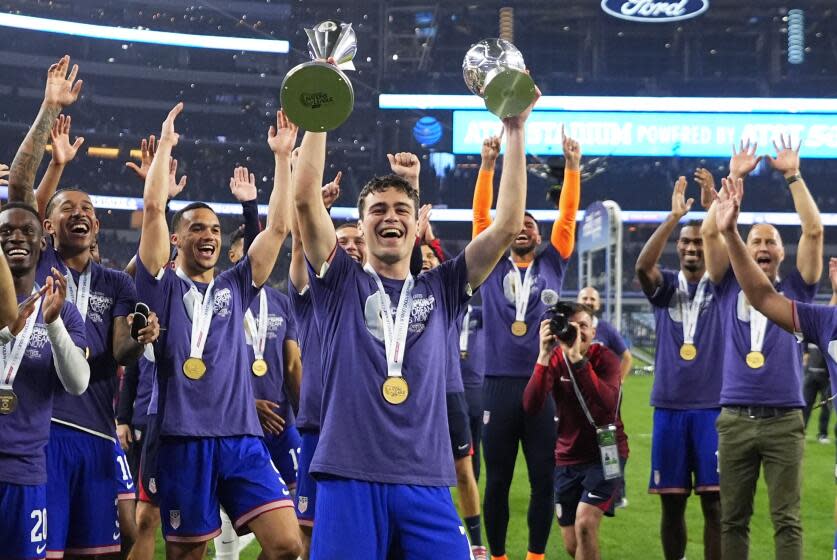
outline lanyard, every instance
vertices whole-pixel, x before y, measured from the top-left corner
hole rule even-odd
[[[83,321],[86,321],[87,312],[88,312],[91,287],[91,275],[92,263],[89,261],[84,271],[80,274],[78,286],[71,271],[68,266],[66,273],[67,285],[67,295],[69,300],[75,305],[79,312]]]
[[[259,294],[259,311],[258,318],[255,320],[249,307],[245,313],[245,325],[250,335],[254,352],[255,359],[259,360],[263,359],[267,336],[268,319],[269,319],[268,311],[267,296],[266,292],[263,288]]]
[[[767,324],[767,317],[751,306],[749,306],[750,318],[750,346],[751,352],[761,352],[763,346]]]
[[[214,299],[213,294],[214,278],[209,284],[202,298],[200,293],[195,284],[185,273],[181,268],[177,268],[176,273],[178,277],[189,284],[190,288],[184,303],[189,304],[188,300],[191,300],[191,314],[192,324],[190,342],[190,357],[201,359],[203,354],[214,309]]]
[[[512,285],[514,290],[515,306],[515,321],[524,322],[529,298],[534,281],[534,275],[533,273],[534,263],[530,263],[525,272],[523,282],[520,278],[519,269],[510,255],[509,260],[512,264]]]
[[[562,350],[562,357],[568,372],[568,374],[572,382],[573,388],[578,401],[587,419],[594,429],[599,429],[595,422],[584,399],[576,380],[571,366],[564,352]],[[614,417],[613,424],[615,425],[617,421],[622,397],[622,388],[620,383],[619,392]]]
[[[27,319],[21,332],[12,340],[0,347],[0,366],[2,366],[0,377],[0,388],[11,388],[16,376],[34,330],[35,323],[42,303],[42,298],[39,298],[35,303],[34,309],[32,313]],[[37,286],[33,292],[34,294],[37,290]]]
[[[468,352],[468,342],[470,334],[470,317],[472,308],[471,305],[468,305],[467,310],[463,319],[462,328],[460,332],[459,342],[459,346],[460,352]]]
[[[363,269],[373,277],[377,285],[383,319],[384,342],[387,360],[387,377],[402,377],[403,358],[405,353],[408,328],[412,309],[412,301],[411,294],[414,283],[413,275],[408,275],[402,287],[396,312],[393,321],[391,302],[377,273],[368,263]]]
[[[681,312],[684,344],[693,344],[696,330],[696,327],[702,304],[705,298],[706,286],[709,280],[709,276],[706,272],[698,283],[694,298],[690,303],[689,298],[688,284],[682,270],[678,274],[679,289],[677,294],[679,307]]]

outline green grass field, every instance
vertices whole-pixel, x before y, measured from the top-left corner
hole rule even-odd
[[[624,390],[622,412],[631,450],[631,455],[626,470],[629,507],[617,511],[617,517],[603,520],[601,533],[602,557],[612,559],[653,559],[662,558],[659,536],[659,498],[646,493],[650,464],[652,410],[648,404],[652,377],[629,377]],[[834,444],[822,445],[812,435],[807,438],[804,471],[803,515],[805,558],[831,558],[834,531]],[[525,559],[527,543],[526,512],[529,492],[524,461],[520,454],[510,497],[511,519],[508,536],[507,552],[511,560]],[[760,480],[751,527],[751,559],[760,560],[773,557],[773,540],[765,487]],[[687,512],[689,535],[687,558],[695,560],[703,557],[702,534],[702,518],[698,501],[690,500]],[[560,530],[554,524],[546,556],[555,559],[566,557],[561,542]],[[258,544],[253,544],[241,554],[242,560],[254,560],[258,554]],[[157,558],[164,559],[162,541],[158,545]],[[813,434],[816,428],[810,425],[809,434]]]

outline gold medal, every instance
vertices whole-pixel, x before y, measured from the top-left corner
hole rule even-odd
[[[260,377],[264,376],[268,371],[268,366],[267,362],[263,359],[258,359],[253,362],[251,367],[252,371],[255,376]]]
[[[697,350],[694,344],[688,343],[684,343],[680,349],[680,356],[683,360],[687,361],[691,361],[695,359],[697,354]]]
[[[465,360],[468,358],[468,351],[460,351],[460,359]]]
[[[391,404],[396,405],[404,403],[407,399],[409,395],[409,390],[408,385],[403,377],[388,377],[382,386],[382,392],[384,400]]]
[[[201,358],[189,357],[184,363],[182,367],[183,373],[189,378],[193,380],[199,380],[206,374],[206,365]]]
[[[527,333],[528,328],[525,322],[516,320],[512,323],[511,328],[512,335],[520,337],[523,336]]]
[[[749,367],[753,369],[757,369],[763,367],[765,363],[765,359],[764,355],[760,352],[756,351],[752,351],[747,354],[746,358],[746,362]]]
[[[17,407],[17,395],[10,389],[0,389],[0,414],[7,415],[15,411]]]

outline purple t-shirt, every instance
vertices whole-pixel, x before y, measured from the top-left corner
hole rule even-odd
[[[262,289],[267,294],[268,322],[264,358],[268,365],[268,372],[263,376],[259,377],[252,374],[252,370],[248,368],[253,386],[254,398],[268,400],[278,403],[279,407],[276,411],[286,422],[286,426],[290,426],[294,421],[292,409],[284,384],[284,343],[287,339],[295,341],[297,336],[295,322],[290,313],[290,302],[287,296],[265,285]],[[253,299],[249,308],[255,321],[258,321],[260,295]],[[248,342],[247,349],[251,365],[255,357],[251,341],[248,336]]]
[[[9,415],[0,415],[0,482],[29,485],[46,484],[46,465],[44,449],[49,438],[50,424],[54,396],[65,393],[54,367],[52,351],[40,308],[33,333],[12,386],[18,400],[17,409]],[[86,348],[85,326],[77,310],[72,304],[65,302],[60,315],[65,327],[76,346]],[[27,298],[18,296],[18,303]]]
[[[409,388],[409,398],[400,405],[388,404],[380,390],[387,377],[387,371],[379,295],[375,280],[338,246],[326,274],[318,279],[311,270],[310,283],[315,312],[322,332],[322,339],[334,342],[323,346],[324,383],[320,438],[311,466],[311,472],[374,482],[431,486],[452,486],[456,481],[448,431],[445,390],[447,352],[445,339],[468,299],[466,262],[463,254],[416,278],[412,294],[412,306],[402,371]],[[394,310],[397,306],[403,281],[381,278]]]
[[[53,406],[53,421],[115,440],[115,413],[113,403],[118,388],[117,363],[113,354],[113,323],[116,318],[125,317],[133,312],[136,301],[136,292],[133,280],[124,272],[106,268],[91,260],[88,265],[90,269],[90,294],[85,322],[87,343],[89,351],[90,379],[88,388],[82,395],[76,396],[63,392],[56,395]],[[68,269],[52,246],[48,245],[42,254],[39,263],[37,282],[42,283],[52,266],[63,272]],[[74,280],[78,287],[81,274],[70,269]]]
[[[464,309],[462,314],[451,323],[449,335],[446,340],[447,365],[446,366],[446,380],[445,384],[447,393],[460,393],[464,392],[463,380],[460,361],[459,338],[461,324],[464,317]]]
[[[300,400],[296,422],[297,428],[301,430],[320,431],[320,418],[323,388],[322,361],[320,331],[317,324],[310,289],[306,288],[301,295],[289,279],[288,289],[291,309],[297,329],[297,337],[299,342],[302,359],[303,373],[300,390]]]
[[[729,271],[719,284],[713,286],[721,313],[724,350],[723,384],[721,394],[721,405],[757,405],[779,407],[804,407],[801,385],[802,373],[802,350],[795,337],[768,320],[762,350],[765,360],[764,366],[757,369],[750,368],[744,360],[750,351],[750,333],[749,310],[745,297],[730,267]],[[789,299],[806,303],[812,301],[816,293],[817,284],[806,284],[795,266],[788,276],[775,284],[776,290],[784,294]]]
[[[157,410],[161,428],[160,434],[166,436],[216,437],[247,435],[263,436],[255,408],[249,359],[243,329],[244,313],[259,290],[253,285],[249,258],[245,257],[230,269],[216,276],[213,291],[214,310],[202,358],[207,368],[204,376],[198,380],[187,378],[181,368],[189,356],[192,322],[183,297],[190,291],[190,284],[178,277],[175,271],[166,265],[155,278],[147,269],[137,254],[136,286],[139,299],[147,303],[158,316],[162,331],[155,345],[159,396]],[[208,285],[195,282],[202,297]]]
[[[485,376],[503,376],[530,377],[539,352],[539,327],[542,316],[546,309],[558,301],[567,262],[550,242],[529,266],[533,269],[533,281],[525,316],[527,331],[524,336],[515,336],[510,330],[515,319],[514,286],[512,274],[518,274],[522,284],[526,271],[513,265],[508,258],[502,258],[480,288],[482,295],[485,344]]]
[[[677,295],[679,286],[678,271],[663,269],[662,282],[655,292],[648,298],[653,308],[656,323],[655,362],[654,380],[650,401],[652,406],[663,408],[686,409],[715,408],[719,406],[722,380],[724,333],[722,327],[720,307],[709,282],[704,283],[704,298],[699,311],[694,339],[697,354],[694,360],[688,361],[681,358],[680,351],[684,341],[682,315]],[[694,300],[699,283],[688,283],[690,302]]]
[[[628,348],[624,339],[612,324],[605,320],[596,318],[595,326],[596,330],[595,341],[603,345],[608,348],[618,356],[621,360],[622,355]]]
[[[830,378],[832,395],[837,394],[837,307],[795,302],[796,316],[798,320],[796,326],[807,341],[814,343],[822,352]]]
[[[485,369],[485,348],[481,306],[467,306],[470,310],[469,321],[469,334],[467,344],[467,354],[464,359],[460,358],[462,380],[465,388],[482,388]],[[464,324],[461,320],[459,323],[461,329]]]

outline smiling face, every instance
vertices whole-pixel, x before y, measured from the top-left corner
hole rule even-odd
[[[212,210],[205,208],[194,208],[183,213],[179,221],[176,232],[171,236],[171,242],[177,247],[178,255],[182,256],[184,264],[195,272],[203,272],[213,269],[216,265],[220,255],[221,241],[221,227],[217,216]]]
[[[361,264],[365,263],[366,253],[366,244],[361,230],[355,225],[344,225],[337,230],[336,234],[338,243],[352,259]]]
[[[416,239],[417,210],[413,199],[404,191],[394,188],[387,188],[379,192],[369,192],[365,197],[363,206],[364,210],[360,224],[369,256],[388,264],[394,264],[410,257]]]
[[[597,312],[600,308],[600,296],[598,290],[590,286],[588,286],[579,291],[577,298],[577,302],[587,305]]]
[[[89,251],[95,240],[99,230],[99,222],[96,216],[94,207],[87,193],[75,190],[68,190],[57,193],[49,206],[49,213],[44,223],[44,228],[48,234],[52,235],[56,250],[60,253],[66,252],[77,253]]]
[[[527,215],[524,218],[524,227],[512,243],[511,249],[516,255],[521,256],[529,253],[535,250],[542,240],[537,223],[533,217]]]
[[[430,247],[426,245],[421,245],[422,261],[422,271],[428,271],[433,269],[439,266],[440,262],[434,251]]]
[[[783,245],[779,232],[775,227],[769,224],[757,224],[752,226],[747,238],[747,249],[751,256],[772,282],[776,279],[779,267],[785,256]]]
[[[697,273],[704,271],[705,267],[702,239],[699,226],[687,226],[681,228],[680,235],[677,242],[677,251],[680,262],[681,269],[688,272]]]
[[[4,253],[13,276],[20,276],[33,270],[37,265],[42,250],[45,244],[41,224],[33,213],[21,208],[11,208],[0,211],[0,245]]]

